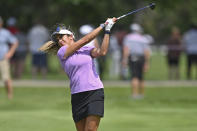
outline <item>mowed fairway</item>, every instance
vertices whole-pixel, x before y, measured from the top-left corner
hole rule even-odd
[[[168,87],[150,88],[150,87],[146,89],[146,95],[145,99],[141,100],[133,100],[129,97],[130,95],[130,88],[111,88],[105,87],[105,117],[101,121],[99,131],[197,131],[197,87],[188,87],[166,88]],[[27,88],[14,88],[15,95],[13,100],[9,101],[6,96],[4,88],[0,88],[0,131],[75,131],[75,127],[72,118],[69,88],[33,88],[29,87]]]

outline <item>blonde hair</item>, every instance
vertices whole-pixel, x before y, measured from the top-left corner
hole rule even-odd
[[[47,42],[42,46],[39,48],[39,51],[51,54],[55,54],[56,55],[58,51],[61,46],[59,45],[57,41],[49,41]],[[73,33],[73,37],[74,37],[74,32],[71,31],[70,29],[66,28],[67,27],[63,24],[57,24],[52,27],[52,32],[54,32],[58,29],[56,28],[67,29]]]
[[[47,42],[42,46],[39,48],[39,52],[40,51],[51,54],[55,54],[56,56],[58,49],[59,51],[60,45],[52,41],[49,41]]]

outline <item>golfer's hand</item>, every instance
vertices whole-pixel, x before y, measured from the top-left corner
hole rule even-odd
[[[118,19],[115,17],[114,17],[112,19],[114,22],[115,24]]]
[[[110,32],[111,30],[111,29],[117,20],[118,19],[114,17],[112,18],[108,18],[106,22],[105,23],[105,31],[106,31]]]

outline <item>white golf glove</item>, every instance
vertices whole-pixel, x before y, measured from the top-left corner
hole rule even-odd
[[[114,24],[115,23],[111,17],[109,20],[108,18],[106,22],[105,23],[105,31],[110,32],[110,31]]]

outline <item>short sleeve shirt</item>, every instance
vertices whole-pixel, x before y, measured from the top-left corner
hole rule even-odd
[[[184,34],[183,39],[183,40],[185,44],[185,49],[188,54],[197,54],[197,30],[196,29],[192,29],[190,30]]]
[[[29,32],[27,36],[27,39],[30,45],[29,46],[31,52],[34,53],[40,53],[38,49],[47,41],[49,40],[49,32],[47,28],[45,26],[41,25],[35,25]]]
[[[15,44],[13,43],[17,42],[17,38],[8,31],[7,29],[1,28],[0,31],[0,60],[4,59],[5,54],[9,51],[9,45],[7,44]]]
[[[70,84],[71,94],[93,90],[100,89],[98,88],[103,88],[103,85],[98,74],[97,74],[93,58],[91,57],[90,53],[94,46],[84,46],[75,52],[70,56],[65,59],[64,60],[64,55],[67,49],[67,46],[62,46],[58,51],[57,55],[64,70],[68,76],[70,80]]]
[[[146,50],[150,50],[149,45],[146,38],[142,35],[135,33],[130,33],[132,34],[128,34],[125,38],[124,37],[123,44],[128,47],[131,55],[144,55],[144,51]]]

